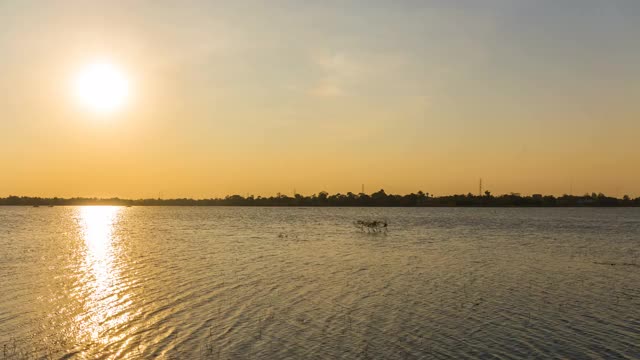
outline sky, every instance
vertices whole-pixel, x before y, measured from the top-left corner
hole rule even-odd
[[[438,195],[477,192],[479,178],[492,193],[553,194],[599,192],[617,196],[640,196],[640,3],[636,0],[591,0],[253,1],[51,1],[1,0],[0,5],[0,196],[196,197],[205,198],[236,194],[272,195],[276,193],[359,192],[363,183],[368,194],[381,188],[390,193],[427,192]],[[131,94],[124,108],[108,113],[97,113],[78,106],[71,85],[81,68],[97,60],[116,65],[128,78]]]

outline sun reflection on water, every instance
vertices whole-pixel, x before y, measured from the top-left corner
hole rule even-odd
[[[82,289],[78,294],[85,305],[84,312],[76,318],[81,337],[86,340],[106,344],[119,335],[113,329],[127,320],[125,311],[126,297],[122,295],[123,285],[121,281],[118,263],[119,259],[119,248],[116,227],[122,215],[122,208],[113,206],[85,206],[78,208],[78,214],[77,218],[85,248],[82,266]]]

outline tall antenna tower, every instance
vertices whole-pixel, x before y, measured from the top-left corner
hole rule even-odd
[[[482,178],[480,178],[479,181],[479,196],[482,196],[482,186],[483,186],[482,182]]]
[[[361,193],[365,194],[364,193],[365,189],[364,188],[364,184],[362,184],[361,191]]]

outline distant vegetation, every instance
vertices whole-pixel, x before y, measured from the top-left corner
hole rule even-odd
[[[470,194],[441,196],[437,197],[421,191],[405,195],[388,194],[383,190],[370,194],[359,193],[335,194],[331,195],[326,192],[305,196],[298,194],[292,197],[280,194],[271,197],[230,195],[223,198],[201,199],[139,199],[135,200],[114,198],[107,199],[93,198],[50,198],[10,196],[5,198],[0,198],[0,205],[46,206],[69,205],[119,205],[142,206],[298,206],[369,207],[373,206],[390,207],[636,207],[640,206],[640,197],[633,199],[626,195],[622,198],[609,197],[601,193],[586,194],[582,196],[564,195],[559,197],[540,195],[522,196],[518,194],[511,194],[496,196],[487,191],[482,196]]]

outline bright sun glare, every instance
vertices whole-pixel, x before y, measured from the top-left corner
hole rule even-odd
[[[117,67],[109,63],[95,63],[87,66],[80,71],[75,79],[74,86],[75,95],[80,104],[92,111],[103,113],[111,112],[122,108],[127,102],[130,96],[130,85],[128,80],[124,73]]]

